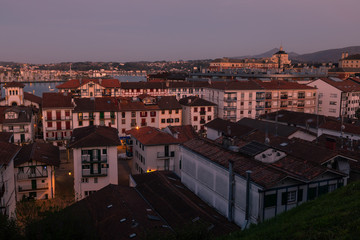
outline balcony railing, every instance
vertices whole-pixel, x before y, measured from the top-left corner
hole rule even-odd
[[[99,169],[92,172],[94,173],[91,173],[90,169],[82,169],[82,176],[85,177],[94,177],[103,176],[107,176],[107,168],[101,168]]]
[[[206,111],[200,111],[200,115],[205,115],[206,113]]]
[[[42,190],[48,189],[48,183],[40,183],[42,184],[30,185],[24,185],[18,186],[18,191],[21,192],[27,191]]]
[[[103,162],[107,162],[107,156],[108,155],[104,154],[102,155],[99,157],[100,156],[95,156],[91,158],[90,155],[83,155],[81,156],[82,162],[99,162],[99,161]]]
[[[233,110],[233,111],[237,109],[237,107],[235,106],[224,106],[224,110],[229,110],[229,111]]]
[[[206,120],[205,122],[205,119],[201,119],[200,122],[200,124],[205,124]]]
[[[279,98],[284,99],[288,99],[288,95],[281,95],[281,97]]]
[[[227,102],[233,102],[237,101],[237,98],[235,97],[232,98],[228,97],[226,98],[225,96],[224,101]]]
[[[175,152],[173,151],[172,151],[168,153],[162,152],[157,152],[157,158],[166,158],[173,157],[175,156]]]
[[[25,129],[15,129],[12,131],[10,132],[19,133],[28,133],[29,131],[29,129],[27,128],[23,128]]]
[[[47,178],[48,176],[48,172],[46,171],[40,171],[42,172],[28,173],[18,173],[17,175],[17,179],[20,180],[24,180],[36,178]]]
[[[72,116],[70,116],[72,115],[68,116],[52,117],[45,117],[45,120],[48,121],[55,121],[68,120],[72,120]]]

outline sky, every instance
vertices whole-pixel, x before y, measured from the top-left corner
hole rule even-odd
[[[191,60],[259,54],[282,45],[287,52],[295,52],[301,54],[335,48],[360,45],[360,0],[303,0],[299,1],[287,0],[30,0],[0,0],[0,61],[11,61],[29,63],[54,63],[72,61],[114,61],[119,62],[169,60]]]

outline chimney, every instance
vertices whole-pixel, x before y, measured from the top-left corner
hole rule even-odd
[[[348,52],[345,53],[345,58],[349,57],[348,56]]]
[[[344,59],[345,57],[345,53],[343,52],[341,56],[341,59]]]
[[[191,102],[191,98],[188,98],[188,104],[192,103]]]

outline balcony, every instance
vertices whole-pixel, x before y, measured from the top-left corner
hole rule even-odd
[[[288,95],[281,95],[280,98],[283,99],[288,99]]]
[[[45,117],[45,120],[48,121],[55,121],[68,120],[72,120],[72,116],[60,116],[56,117]]]
[[[230,111],[234,111],[238,108],[235,106],[224,106],[224,110]]]
[[[131,125],[131,127],[136,127],[137,126],[136,122],[132,122]]]
[[[141,122],[141,126],[143,127],[148,125],[147,124],[146,122]]]
[[[236,115],[224,115],[224,119],[227,120],[236,120]]]
[[[305,97],[305,93],[298,93],[298,98],[300,99],[304,99]]]
[[[297,107],[305,107],[305,104],[303,102],[302,104],[298,104]]]
[[[82,162],[107,162],[107,155],[104,154],[104,155],[99,156],[101,157],[97,156],[93,156],[92,159],[90,155],[82,155],[81,158]]]
[[[157,152],[157,158],[166,158],[173,157],[175,156],[175,152],[173,151],[172,151],[168,153],[162,152]]]
[[[91,169],[82,169],[82,176],[85,177],[96,177],[107,176],[107,172],[108,168],[101,168],[97,170],[93,170],[91,173]]]
[[[235,97],[232,98],[228,97],[229,98],[224,98],[224,101],[227,102],[236,102],[237,100],[237,98]]]
[[[24,185],[18,186],[18,191],[21,192],[29,191],[40,190],[44,190],[48,189],[48,183],[42,183],[40,184],[28,185]]]
[[[11,132],[18,133],[28,133],[29,131],[29,129],[27,128],[23,128],[25,129],[17,129],[17,130],[15,129]]]
[[[201,119],[200,122],[200,124],[205,124],[206,123],[205,119]]]
[[[27,173],[18,173],[17,176],[17,180],[24,180],[38,178],[47,178],[48,176],[48,172],[46,171],[41,171],[43,172]]]
[[[205,115],[206,113],[206,111],[200,111],[200,115]]]
[[[258,105],[255,107],[257,111],[258,110],[264,109],[264,106],[262,105]]]
[[[270,94],[266,94],[265,97],[265,99],[272,99],[272,95]]]

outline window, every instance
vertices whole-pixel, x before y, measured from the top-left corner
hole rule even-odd
[[[241,102],[240,105],[243,106],[244,104],[244,102]]]
[[[179,118],[175,118],[175,122],[179,122]]]
[[[329,104],[332,105],[336,105],[338,103],[334,101],[330,101]]]
[[[125,112],[122,112],[121,114],[123,119],[124,117],[125,119],[125,114],[126,116]]]
[[[277,195],[275,194],[268,194],[270,195],[265,195],[264,198],[264,208],[273,207],[277,205]]]
[[[194,112],[198,112],[198,108],[196,106],[194,109]]]
[[[107,153],[107,149],[103,149],[102,152],[103,155],[106,155]]]
[[[198,121],[198,117],[196,116],[194,116],[194,121]]]
[[[88,178],[82,178],[81,181],[83,183],[88,183]]]
[[[163,110],[162,109],[161,114],[165,114],[165,110]]]
[[[172,114],[172,110],[169,110],[169,114]]]
[[[83,120],[83,113],[78,113],[78,120],[81,121]]]
[[[291,204],[296,202],[300,202],[303,201],[303,190],[301,189],[300,188],[298,192],[296,191],[283,192],[282,195],[282,205]],[[310,189],[309,190],[310,192]]]
[[[165,123],[165,119],[161,119],[161,123]]]
[[[331,93],[330,96],[330,98],[337,98],[337,94]]]
[[[207,119],[209,121],[211,121],[211,116],[208,116]]]
[[[178,108],[177,110],[176,108],[175,113],[178,114],[179,112]]]
[[[52,127],[52,122],[47,122],[47,127],[50,128]]]
[[[80,120],[78,125],[81,126],[83,125],[83,122],[81,121]]]
[[[124,119],[122,119],[121,123],[124,124],[126,124],[126,120]]]
[[[174,121],[174,119],[172,118],[168,118],[167,121],[167,123],[173,123]]]
[[[125,133],[126,129],[124,127],[122,130],[123,135]]]
[[[136,117],[136,112],[131,112],[131,117]]]
[[[154,123],[155,122],[155,118],[151,118],[151,123]]]
[[[210,112],[211,112],[211,106],[210,108],[209,106],[207,111]]]

